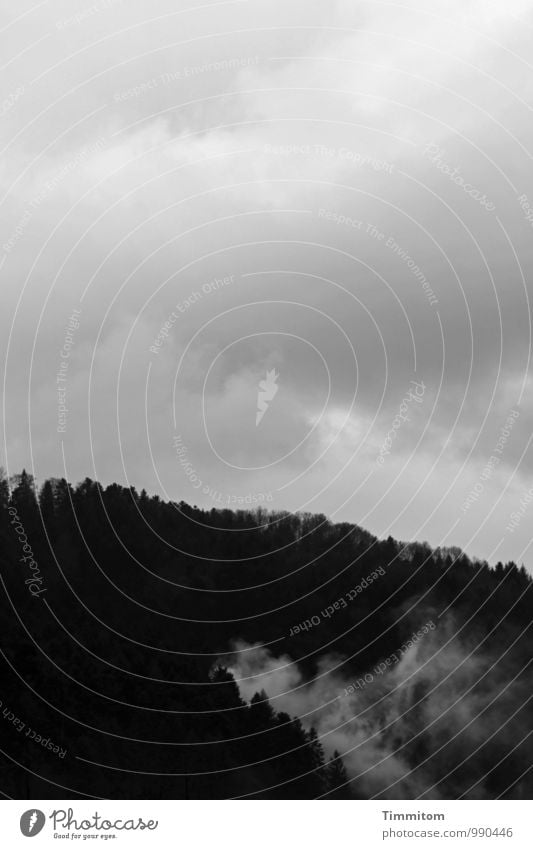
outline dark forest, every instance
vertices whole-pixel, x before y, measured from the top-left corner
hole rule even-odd
[[[334,524],[323,515],[255,510],[204,510],[117,485],[104,487],[88,479],[73,487],[64,479],[50,479],[37,489],[29,473],[0,480],[2,721],[0,765],[4,795],[14,798],[389,798],[530,798],[533,788],[530,699],[532,691],[531,579],[523,566],[473,560],[456,548],[434,550],[427,544],[378,539],[353,523]],[[236,670],[254,669],[253,657],[273,669],[290,661],[297,672],[295,690],[281,697],[272,690],[272,677],[239,683]]]

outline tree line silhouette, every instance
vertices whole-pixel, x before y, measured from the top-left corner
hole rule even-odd
[[[171,502],[116,484],[104,487],[88,478],[74,487],[64,479],[49,479],[37,490],[32,476],[25,471],[9,479],[0,475],[1,607],[3,625],[0,658],[2,668],[0,754],[1,791],[11,798],[234,798],[363,798],[366,790],[357,778],[351,781],[338,750],[329,758],[314,728],[275,708],[261,689],[247,704],[233,676],[219,659],[232,652],[235,640],[270,646],[277,656],[287,652],[311,681],[325,652],[341,659],[342,676],[353,681],[391,655],[427,619],[441,614],[460,625],[466,647],[483,642],[485,658],[495,656],[509,645],[504,667],[531,690],[531,579],[523,566],[472,560],[456,548],[433,549],[427,544],[380,540],[354,524],[330,522],[324,515],[254,510],[203,509],[180,502]],[[475,761],[481,771],[491,770],[483,792],[513,798],[531,791],[531,746],[528,739],[512,750],[495,735]],[[424,738],[406,746],[405,760],[414,769],[428,754],[428,742]],[[379,569],[378,576],[328,617],[319,614]],[[529,704],[517,705],[517,723],[531,722]],[[41,744],[19,729],[11,715],[38,733]],[[320,616],[320,626],[295,631],[294,626]],[[60,759],[42,739],[67,750]],[[454,782],[460,766],[448,764]]]

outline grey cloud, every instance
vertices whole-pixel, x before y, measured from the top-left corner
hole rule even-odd
[[[186,357],[177,383],[176,416],[200,475],[222,491],[275,490],[277,507],[306,505],[359,523],[364,515],[372,531],[425,535],[437,545],[450,529],[510,409],[518,404],[529,355],[528,269],[531,256],[530,222],[521,195],[533,201],[528,148],[531,80],[523,65],[531,3],[518,0],[502,11],[478,2],[435,4],[430,12],[353,8],[352,4],[225,4],[191,13],[173,3],[158,4],[158,21],[136,25],[155,14],[149,4],[49,4],[13,24],[12,60],[2,81],[3,137],[10,145],[1,170],[4,310],[0,320],[4,342],[13,327],[7,370],[6,464],[13,469],[30,462],[28,438],[18,424],[27,420],[29,358],[39,314],[55,282],[37,337],[31,389],[33,454],[37,476],[62,473],[54,381],[64,324],[89,282],[69,385],[70,431],[66,439],[69,471],[75,479],[94,473],[105,481],[124,476],[115,421],[118,369],[123,356],[119,398],[120,436],[128,476],[138,485],[159,486],[158,476],[170,498],[194,498],[173,454],[172,394],[177,365],[192,335],[207,322]],[[332,391],[328,411],[301,448],[267,470],[233,470],[213,454],[202,429],[202,384],[213,358],[237,337],[274,329],[279,335],[232,346],[217,362],[205,398],[210,433],[221,456],[245,467],[266,465],[289,451],[310,431],[321,409],[327,380],[315,353],[278,332],[297,334],[320,349],[330,370]],[[410,380],[417,377],[429,387],[420,416],[401,431],[381,476],[375,477],[375,458]],[[528,385],[520,403],[521,416],[489,491],[492,505],[503,493],[531,431]],[[280,389],[260,436],[253,423],[258,379],[273,365],[280,370]],[[499,531],[484,536],[474,512],[461,519],[456,541],[487,556]],[[528,452],[500,502],[492,528],[501,529],[531,471]],[[197,290],[203,294],[174,324],[156,356],[149,350],[168,317]],[[90,361],[101,330],[91,378],[94,471],[86,422]],[[314,309],[291,306],[232,308],[265,300],[297,301]],[[205,295],[201,286],[230,274],[236,282]],[[144,390],[150,362],[149,441],[145,431]],[[357,376],[346,339],[325,315],[342,326],[357,355]],[[505,541],[507,556],[516,556],[516,537]],[[16,52],[42,35],[44,40],[23,55]],[[483,193],[496,206],[491,212],[478,199]],[[24,284],[27,288],[15,320],[14,309]],[[473,456],[459,472],[477,438]],[[520,550],[529,540],[521,528]],[[486,426],[480,429],[494,392]]]

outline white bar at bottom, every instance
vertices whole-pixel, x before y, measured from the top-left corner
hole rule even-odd
[[[130,847],[183,847],[187,849],[239,849],[245,847],[264,849],[301,847],[305,849],[394,847],[437,847],[511,849],[532,849],[533,841],[529,801],[308,801],[186,801],[182,800],[18,801],[9,800],[0,802],[1,846],[59,846],[67,844]],[[35,844],[28,843],[34,836]]]

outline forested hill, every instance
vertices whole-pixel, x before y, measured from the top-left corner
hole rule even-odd
[[[457,549],[432,549],[426,544],[380,541],[356,525],[331,523],[324,515],[256,511],[204,510],[115,485],[105,488],[88,479],[74,487],[63,480],[48,480],[37,493],[31,476],[24,472],[9,481],[0,479],[0,503],[3,709],[9,710],[1,726],[3,791],[15,798],[121,797],[222,798],[239,796],[297,798],[368,795],[365,783],[355,778],[349,784],[341,758],[328,762],[331,752],[319,741],[313,729],[281,711],[263,695],[248,703],[219,659],[235,651],[235,643],[267,645],[273,657],[290,656],[308,682],[313,680],[326,654],[337,658],[343,680],[358,681],[389,657],[429,620],[437,624],[433,639],[458,639],[464,655],[482,645],[482,665],[506,653],[496,672],[513,680],[514,694],[531,687],[531,580],[523,567],[472,561]],[[504,758],[505,768],[494,769],[483,785],[485,795],[524,793],[523,765],[532,763],[528,741],[511,750],[508,740],[495,736],[479,769]],[[61,757],[18,730],[10,713],[66,752]],[[412,769],[427,755],[429,739],[405,747],[404,762]],[[530,707],[516,703],[515,729]]]

